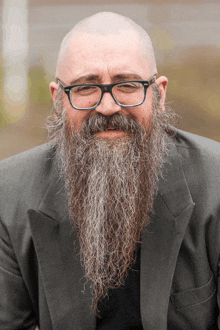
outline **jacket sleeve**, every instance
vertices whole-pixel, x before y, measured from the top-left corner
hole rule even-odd
[[[24,282],[22,276],[10,239],[7,229],[2,223],[0,218],[0,329],[8,330],[23,329],[34,330],[36,327],[36,323],[31,300]]]

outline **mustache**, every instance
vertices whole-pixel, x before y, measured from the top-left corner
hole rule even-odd
[[[110,129],[117,130],[125,132],[132,134],[134,134],[142,128],[142,127],[134,116],[130,114],[129,115],[125,115],[121,113],[117,112],[109,116],[104,115],[100,113],[92,114],[85,118],[84,122],[82,126],[81,131],[82,136],[87,137],[94,135],[96,133],[109,130]]]

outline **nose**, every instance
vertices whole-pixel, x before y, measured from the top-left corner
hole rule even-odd
[[[113,98],[109,92],[105,92],[103,95],[101,102],[96,108],[95,110],[98,112],[103,114],[104,115],[108,116],[120,111],[121,111],[121,107],[117,104],[116,103]]]

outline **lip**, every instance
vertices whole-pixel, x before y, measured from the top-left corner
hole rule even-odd
[[[108,131],[97,132],[96,134],[101,137],[110,137],[108,138],[119,137],[125,135],[125,132],[117,130],[106,130]]]

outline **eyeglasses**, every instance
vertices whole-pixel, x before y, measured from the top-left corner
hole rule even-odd
[[[117,104],[122,107],[135,107],[141,105],[145,101],[147,88],[156,81],[156,75],[146,81],[138,80],[126,81],[118,82],[110,84],[81,84],[66,86],[57,77],[57,80],[60,84],[62,88],[67,95],[70,103],[73,108],[79,110],[90,110],[96,108],[101,102],[103,96],[106,92],[110,93],[112,97]]]

